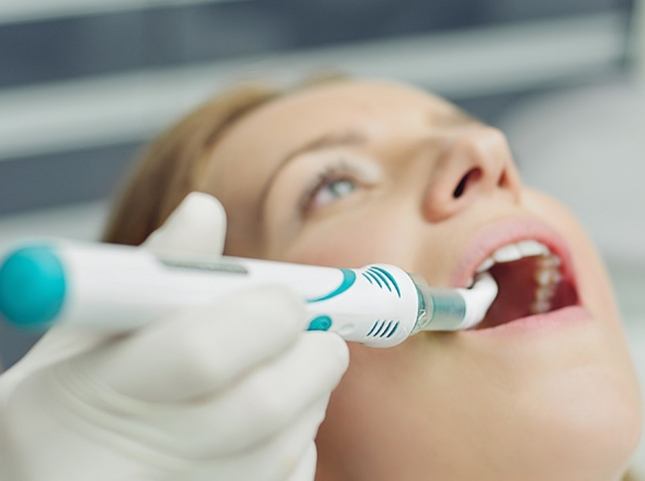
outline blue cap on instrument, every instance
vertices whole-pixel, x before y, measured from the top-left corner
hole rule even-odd
[[[10,253],[4,259],[0,265],[0,314],[14,325],[24,328],[41,328],[50,325],[55,319],[62,309],[66,292],[66,285],[64,268],[57,254],[51,247],[42,245],[33,245],[20,248]]]

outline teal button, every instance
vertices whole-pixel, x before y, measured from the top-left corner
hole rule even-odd
[[[30,246],[16,250],[8,255],[0,266],[0,313],[10,322],[19,327],[28,328],[37,328],[46,327],[53,322],[62,309],[66,292],[65,274],[60,259],[52,248],[45,246]]]
[[[321,315],[312,319],[307,330],[310,331],[328,331],[332,324],[332,320],[329,316],[325,315]]]

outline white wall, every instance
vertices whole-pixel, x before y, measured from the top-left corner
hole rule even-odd
[[[98,238],[105,220],[108,208],[107,203],[97,202],[42,210],[17,215],[0,217],[0,249],[18,240],[28,237],[52,236],[83,240],[93,240]]]

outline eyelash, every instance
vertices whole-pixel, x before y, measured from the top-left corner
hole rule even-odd
[[[306,217],[309,210],[310,205],[314,198],[321,188],[330,183],[348,179],[358,183],[356,168],[350,164],[345,160],[338,161],[338,163],[324,166],[305,190],[298,204],[298,211],[302,217]]]

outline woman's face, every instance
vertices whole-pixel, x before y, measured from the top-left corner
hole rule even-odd
[[[638,440],[641,425],[638,391],[608,280],[594,248],[570,213],[553,199],[522,185],[504,136],[442,100],[416,89],[391,83],[361,81],[315,87],[275,100],[243,118],[226,133],[213,151],[213,161],[201,187],[220,197],[230,216],[226,253],[302,263],[356,267],[375,262],[397,265],[437,286],[468,286],[478,266],[497,249],[518,241],[537,240],[552,253],[499,264],[490,269],[500,284],[500,294],[481,329],[455,333],[424,333],[412,337],[393,349],[375,349],[351,343],[350,368],[335,392],[317,439],[320,480],[380,480],[611,481],[620,477]],[[550,311],[546,315],[526,317],[538,311]]]

